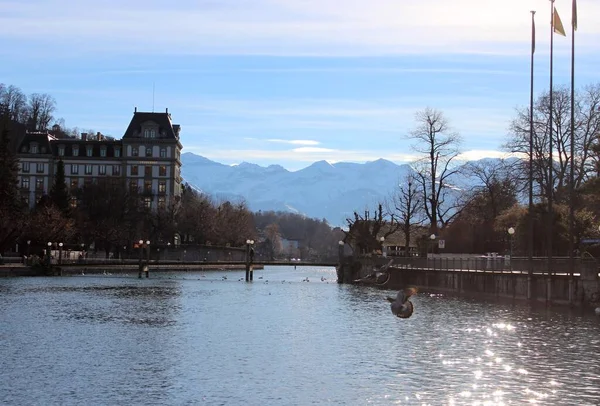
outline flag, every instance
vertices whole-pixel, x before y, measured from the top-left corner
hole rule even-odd
[[[554,9],[553,16],[553,23],[554,33],[556,33],[566,37],[566,35],[562,22],[556,9]]]
[[[572,5],[572,25],[575,31],[576,29],[577,31],[577,9],[576,0],[573,0]]]
[[[535,22],[533,16],[532,17],[532,54],[535,53]]]

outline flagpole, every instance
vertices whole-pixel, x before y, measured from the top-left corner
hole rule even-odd
[[[550,0],[551,6],[551,24],[550,28],[551,33],[550,48],[550,71],[549,114],[549,156],[548,179],[547,195],[548,205],[548,233],[547,237],[548,241],[547,253],[548,257],[548,275],[551,275],[552,271],[552,259],[553,227],[553,209],[552,204],[553,196],[553,45],[554,23],[554,0]]]
[[[534,113],[533,115],[534,87],[534,64],[535,42],[535,11],[531,10],[532,32],[531,65],[530,80],[530,126],[529,149],[529,211],[528,234],[528,287],[527,298],[531,300],[531,278],[533,274],[533,236],[534,232],[533,227],[533,136],[534,132],[533,127],[534,122],[533,121]]]
[[[569,196],[569,272],[571,280],[571,291],[572,289],[572,281],[574,277],[574,203],[574,183],[575,149],[574,145],[575,131],[575,92],[574,88],[575,84],[575,32],[577,24],[576,0],[572,0],[572,22],[571,26],[572,30],[571,53],[571,106],[570,141],[570,158],[571,156],[570,167]],[[570,293],[570,298],[572,301],[572,290]]]

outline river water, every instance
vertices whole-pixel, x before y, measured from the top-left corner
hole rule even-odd
[[[410,319],[398,319],[391,314],[385,295],[393,292],[336,284],[334,268],[304,267],[270,267],[256,271],[254,283],[243,283],[243,271],[218,271],[191,273],[152,274],[151,279],[137,279],[136,274],[42,278],[0,279],[0,405],[314,405],[329,404],[340,405],[494,405],[535,403],[545,405],[600,405],[600,317],[575,311],[529,307],[521,304],[477,300],[419,293],[413,300],[416,310]]]

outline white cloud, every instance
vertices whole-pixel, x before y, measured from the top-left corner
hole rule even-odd
[[[129,0],[82,1],[60,0],[29,0],[25,2],[0,1],[0,37],[5,41],[23,39],[37,43],[41,51],[50,43],[54,45],[46,52],[78,54],[115,51],[129,53],[234,54],[309,55],[380,55],[441,52],[446,53],[521,54],[529,53],[530,31],[530,9],[537,9],[539,52],[544,52],[544,45],[550,40],[544,34],[549,18],[548,0],[506,0],[501,2],[488,0],[423,0],[417,1],[377,0],[352,2],[336,0],[181,1],[176,2]],[[600,27],[593,16],[600,15],[600,4],[592,0],[579,0],[579,52],[597,52]],[[559,10],[567,27],[570,19],[570,8],[566,5]],[[556,51],[569,50],[569,41],[556,41]]]
[[[320,142],[312,140],[293,140],[273,139],[268,139],[265,141],[273,143],[278,143],[296,145],[318,145],[321,143]]]

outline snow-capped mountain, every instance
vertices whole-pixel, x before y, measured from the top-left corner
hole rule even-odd
[[[374,210],[378,202],[382,202],[392,194],[411,171],[410,165],[401,165],[382,159],[362,164],[343,162],[332,164],[325,161],[319,161],[301,170],[291,172],[278,165],[264,167],[246,162],[233,166],[221,164],[192,153],[183,153],[182,158],[182,174],[185,181],[219,201],[225,200],[236,201],[245,200],[252,211],[267,210],[294,212],[313,218],[325,219],[332,225],[344,225],[346,218],[352,216],[353,211]]]

